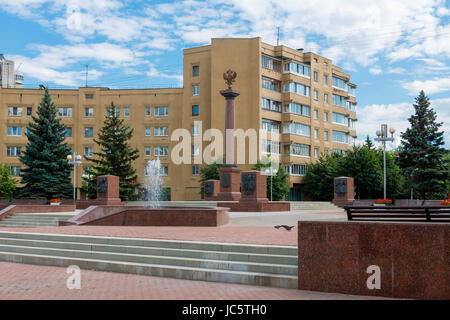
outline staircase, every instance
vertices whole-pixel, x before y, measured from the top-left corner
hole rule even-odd
[[[41,213],[37,214],[25,213],[21,213],[19,214],[13,214],[0,221],[0,227],[21,228],[41,227],[50,226],[58,226],[58,221],[66,221],[75,215],[61,214],[45,214]]]
[[[297,288],[297,247],[203,242],[145,239],[53,234],[48,234],[0,231],[0,261],[65,267],[76,265],[84,269],[166,277],[183,279],[246,284],[264,286],[288,288]]]
[[[291,211],[304,210],[335,210],[340,211],[343,209],[339,207],[330,202],[320,201],[293,201],[295,202],[290,202],[291,207]]]

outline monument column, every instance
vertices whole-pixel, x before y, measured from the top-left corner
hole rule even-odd
[[[221,95],[225,97],[226,101],[225,122],[225,164],[220,169],[220,191],[218,195],[218,200],[223,201],[235,201],[240,200],[241,196],[240,187],[240,176],[241,170],[234,163],[235,156],[234,151],[234,137],[235,115],[235,98],[241,94],[232,88],[232,84],[235,80],[237,76],[236,71],[228,70],[223,75],[227,85],[228,85],[228,89],[220,91]]]

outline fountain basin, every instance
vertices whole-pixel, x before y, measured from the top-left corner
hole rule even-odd
[[[170,207],[170,206],[155,208],[149,208],[141,206],[91,206],[65,222],[61,222],[60,225],[87,225],[110,226],[219,226],[228,223],[228,214],[229,208],[221,207]]]

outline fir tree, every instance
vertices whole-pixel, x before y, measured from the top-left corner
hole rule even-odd
[[[32,117],[33,122],[29,123],[26,134],[28,141],[25,150],[19,158],[21,162],[25,165],[21,175],[24,186],[20,191],[20,198],[70,198],[73,193],[73,188],[70,177],[71,173],[71,166],[68,162],[67,157],[72,151],[64,141],[66,129],[65,125],[61,123],[57,115],[57,110],[55,105],[52,101],[47,88],[46,88],[42,101],[37,110],[37,116]]]
[[[405,132],[401,134],[402,141],[398,160],[404,175],[410,178],[412,186],[421,199],[439,198],[443,197],[448,183],[449,175],[446,161],[444,159],[445,154],[443,132],[438,130],[443,124],[436,122],[436,115],[434,111],[430,106],[429,99],[422,90],[417,97],[413,106],[416,112],[408,119],[411,126]]]
[[[373,149],[374,145],[369,136],[368,134],[366,137],[365,144],[365,146],[369,149]]]
[[[83,191],[88,193],[89,198],[96,198],[96,186],[97,176],[102,175],[114,175],[119,177],[120,181],[120,198],[124,201],[131,201],[136,200],[138,195],[136,191],[139,186],[136,182],[137,178],[136,171],[133,166],[133,161],[139,157],[139,150],[130,146],[128,141],[132,138],[134,130],[123,124],[124,120],[119,117],[120,115],[115,112],[115,106],[111,102],[111,106],[108,110],[104,124],[98,135],[98,139],[93,140],[100,147],[101,151],[93,153],[93,157],[86,158],[95,164],[89,172],[88,177],[84,178]]]

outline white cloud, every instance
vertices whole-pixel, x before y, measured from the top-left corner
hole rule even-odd
[[[382,69],[379,67],[373,67],[369,69],[369,71],[371,74],[378,75],[382,73]]]
[[[450,89],[450,77],[446,78],[435,78],[431,80],[426,80],[422,81],[420,80],[416,80],[412,82],[403,82],[402,87],[406,89],[411,95],[417,95],[422,89],[427,94],[431,94],[449,91]]]
[[[374,104],[360,107],[357,111],[358,120],[356,124],[356,131],[358,135],[358,141],[361,142],[366,139],[367,134],[373,140],[376,136],[375,132],[380,129],[381,124],[388,124],[388,127],[392,127],[396,129],[396,133],[394,135],[396,141],[388,147],[397,147],[400,145],[401,137],[401,133],[406,131],[406,130],[410,125],[408,119],[414,112],[413,101],[390,104]],[[450,148],[450,98],[431,100],[431,106],[437,114],[437,121],[444,123],[440,130],[444,132],[446,147]]]

